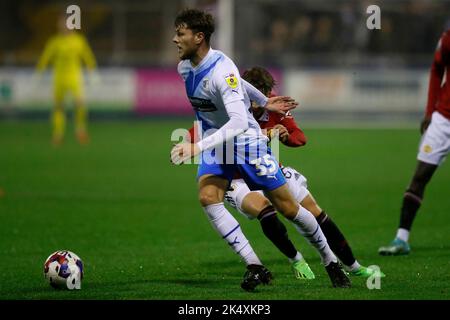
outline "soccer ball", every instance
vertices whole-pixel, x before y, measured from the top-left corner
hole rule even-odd
[[[83,278],[83,272],[84,270],[82,260],[77,255],[70,251],[56,251],[47,258],[44,264],[44,275],[46,279],[52,287],[72,290],[75,289],[81,289],[81,282]]]

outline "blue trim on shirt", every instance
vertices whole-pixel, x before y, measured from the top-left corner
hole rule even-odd
[[[192,90],[194,82],[194,73],[193,71],[189,71],[189,73],[185,81],[185,85],[186,91],[188,95],[188,96],[192,96],[191,91],[193,92],[195,90]]]
[[[188,96],[193,96],[198,86],[201,81],[217,63],[219,61],[223,58],[223,56],[219,56],[213,63],[203,70],[196,74],[191,70],[189,73],[188,77],[186,78],[185,85]]]
[[[213,127],[209,125],[208,121],[203,118],[200,112],[196,111],[195,110],[197,120],[201,122],[202,129],[202,133],[204,133],[208,130],[213,128]]]

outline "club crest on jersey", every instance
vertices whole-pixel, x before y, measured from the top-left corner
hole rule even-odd
[[[233,73],[232,73],[225,77],[225,79],[229,87],[233,89],[236,89],[238,85],[238,81],[236,77]]]
[[[209,88],[209,79],[205,78],[207,79],[205,79],[202,81],[202,85],[204,90],[208,90]]]
[[[430,153],[432,152],[432,148],[431,146],[427,144],[427,146],[426,144],[423,148],[423,151],[426,153]]]

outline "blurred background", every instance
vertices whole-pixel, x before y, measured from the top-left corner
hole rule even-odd
[[[450,1],[442,0],[339,1],[335,0],[153,0],[117,1],[95,0],[70,2],[54,1],[5,0],[0,3],[0,119],[46,118],[52,104],[51,73],[48,69],[37,89],[29,82],[47,40],[56,32],[57,18],[71,4],[77,4],[81,9],[81,31],[87,38],[97,60],[101,82],[91,84],[86,82],[86,96],[91,119],[110,117],[119,118],[139,118],[160,115],[176,116],[193,114],[185,96],[183,84],[176,73],[177,53],[172,42],[174,17],[179,10],[187,6],[206,9],[216,17],[217,29],[212,45],[233,58],[241,71],[256,64],[270,68],[278,81],[277,93],[294,96],[301,104],[300,112],[304,120],[338,122],[368,121],[380,124],[391,122],[416,123],[421,117],[426,101],[429,69],[437,42],[442,32],[450,26]],[[381,6],[381,30],[370,30],[366,28],[367,8],[371,3]]]

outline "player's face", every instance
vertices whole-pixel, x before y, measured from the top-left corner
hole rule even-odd
[[[180,59],[183,60],[192,58],[196,53],[198,46],[196,42],[196,37],[192,30],[187,28],[184,24],[176,28],[175,32],[175,36],[173,37],[173,41],[176,45],[178,49],[178,54]]]

